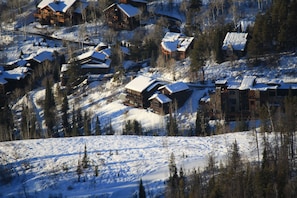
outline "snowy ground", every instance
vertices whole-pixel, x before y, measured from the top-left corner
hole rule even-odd
[[[232,143],[236,140],[239,146],[243,159],[255,160],[256,153],[255,136],[250,132],[243,132],[207,137],[157,137],[145,136],[141,137],[137,136],[100,136],[33,140],[6,142],[0,142],[0,153],[2,160],[6,160],[19,175],[11,183],[0,188],[0,197],[25,197],[25,195],[31,197],[47,197],[50,195],[57,195],[61,194],[68,197],[88,197],[92,196],[107,197],[132,197],[133,194],[137,193],[139,180],[142,178],[147,194],[151,197],[155,197],[162,194],[164,190],[164,181],[169,177],[168,164],[171,153],[174,153],[177,166],[182,168],[188,172],[198,168],[201,170],[205,165],[210,154],[214,155],[218,163],[226,154]],[[78,160],[83,157],[85,144],[87,146],[87,150],[90,167],[84,170],[79,183],[78,181],[77,168]],[[96,164],[98,167],[99,173],[98,177],[94,177]]]

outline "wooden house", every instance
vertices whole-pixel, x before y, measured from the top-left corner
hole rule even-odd
[[[77,24],[81,22],[82,20],[83,13],[86,9],[88,5],[88,2],[83,0],[42,0],[37,6],[37,11],[34,15],[41,24],[60,25],[66,25]]]
[[[172,104],[172,100],[163,94],[159,93],[156,93],[149,98],[150,103],[150,107],[153,111],[154,112],[158,114],[163,115],[167,114],[171,111],[170,110]]]
[[[233,57],[231,56],[237,57],[241,57],[245,55],[247,42],[248,33],[229,32],[228,32],[225,37],[223,42],[222,49],[226,57]]]
[[[111,52],[110,48],[105,48],[98,52],[96,47],[95,50],[91,50],[80,55],[76,57],[74,61],[76,61],[81,67],[82,73],[85,74],[106,74],[110,72],[111,61],[110,56],[111,56]]]
[[[129,4],[121,3],[119,4],[115,3],[107,7],[104,11],[105,16],[108,26],[109,26],[117,30],[121,29],[130,30],[134,29],[140,25],[140,16],[141,12],[138,8],[133,6]]]
[[[182,82],[178,82],[174,83],[166,85],[163,86],[158,89],[161,93],[165,95],[172,100],[172,101],[174,105],[177,105],[177,108],[182,106],[191,94],[191,90],[189,89],[188,85]]]
[[[162,52],[166,59],[175,58],[173,59],[180,60],[185,59],[189,54],[190,48],[192,50],[194,37],[188,37],[180,33],[171,32],[167,32],[163,38],[161,44],[161,48]]]
[[[149,102],[149,98],[154,94],[159,87],[163,85],[162,83],[154,79],[147,77],[143,76],[139,76],[129,82],[125,87],[126,93],[126,99],[124,103],[127,105],[131,105],[131,106],[143,108],[147,108],[150,106]]]

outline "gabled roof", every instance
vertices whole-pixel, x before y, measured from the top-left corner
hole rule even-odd
[[[58,12],[64,12],[64,13],[78,0],[42,0],[37,6],[38,8],[43,9],[44,7],[49,6],[53,11]]]
[[[142,92],[155,82],[156,82],[156,80],[149,77],[141,76],[139,76],[137,77],[128,83],[125,87],[127,89],[135,91],[140,93]]]
[[[230,45],[233,49],[233,50],[240,51],[244,51],[246,46],[248,33],[242,33],[232,32],[228,32],[225,37],[222,48],[223,50],[227,50]]]
[[[52,61],[53,59],[53,53],[49,51],[43,51],[41,52],[35,56],[33,57],[33,61],[34,60],[39,63],[41,63],[45,61],[46,60]]]
[[[8,70],[3,72],[3,77],[6,79],[20,80],[25,78],[27,75],[28,70],[29,72],[29,68],[25,67],[17,67],[11,70]]]
[[[140,14],[140,13],[139,9],[131,5],[127,4],[117,4],[118,8],[122,10],[128,17],[133,17]]]
[[[164,104],[172,102],[172,100],[163,94],[159,93],[156,93],[150,97],[149,100],[151,100],[156,98],[161,104]]]
[[[172,84],[166,85],[164,86],[159,88],[159,90],[164,88],[168,90],[171,94],[174,93],[181,92],[179,91],[184,91],[189,89],[188,85],[182,82],[177,82]]]
[[[171,32],[167,32],[163,38],[161,44],[164,49],[170,52],[179,51],[186,51],[192,42],[193,42],[194,38],[195,37],[188,37],[180,33]]]
[[[78,56],[77,55],[77,60],[80,60],[78,61],[86,59],[91,58],[98,60],[101,60],[103,63],[106,58],[106,54],[104,54],[104,53],[91,50],[91,51],[86,52]]]

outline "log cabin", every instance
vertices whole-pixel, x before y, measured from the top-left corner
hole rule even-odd
[[[84,0],[42,0],[37,6],[37,11],[34,15],[34,16],[41,24],[54,25],[70,25],[77,24],[83,21],[83,13],[85,12],[88,5],[88,2]]]
[[[180,60],[185,59],[189,54],[190,49],[194,48],[193,47],[193,43],[194,37],[189,37],[184,35],[180,33],[171,32],[167,32],[163,38],[161,44],[161,48],[162,52],[166,59],[175,58],[173,59]]]
[[[140,25],[140,20],[141,10],[129,4],[121,3],[120,4],[114,3],[108,7],[103,11],[105,15],[106,20],[109,27],[113,28],[116,30],[123,30],[121,29],[128,30],[132,30],[134,29]]]
[[[150,106],[149,102],[149,98],[156,92],[159,87],[163,85],[163,83],[149,77],[141,76],[139,76],[129,82],[125,87],[126,91],[126,99],[124,103],[127,105],[142,108],[147,108]]]

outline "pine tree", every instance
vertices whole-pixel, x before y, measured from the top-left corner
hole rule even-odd
[[[54,132],[55,120],[55,104],[54,95],[53,95],[49,80],[48,78],[46,81],[46,87],[44,103],[44,114],[45,122],[47,126],[48,130],[48,136],[50,137],[52,136]]]
[[[142,198],[146,198],[145,187],[143,185],[142,179],[140,179],[139,188],[139,196],[137,197]]]
[[[202,127],[201,115],[201,111],[199,110],[197,110],[195,124],[195,135],[198,136],[202,135],[202,129],[201,125]]]
[[[85,143],[84,150],[84,155],[82,161],[82,166],[84,169],[88,168],[89,164],[88,166],[89,161],[87,153],[87,147]]]
[[[84,113],[84,119],[83,117],[84,123],[84,134],[87,136],[91,135],[90,126],[90,120],[89,116],[87,112]]]
[[[61,112],[62,110],[62,123],[64,130],[64,136],[69,136],[70,134],[69,135],[70,129],[70,125],[68,119],[68,110],[69,108],[67,95],[65,94],[63,98]]]
[[[173,113],[170,113],[168,122],[167,123],[167,130],[168,136],[177,136],[179,132],[178,131],[178,127],[176,119],[174,115],[171,114]]]
[[[101,129],[100,120],[98,116],[96,117],[95,130],[95,135],[101,135]]]

